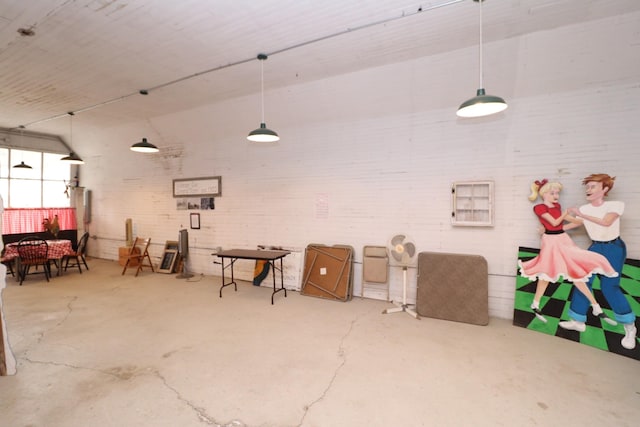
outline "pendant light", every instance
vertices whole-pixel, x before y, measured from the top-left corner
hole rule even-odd
[[[69,152],[71,153],[67,156],[61,158],[61,160],[71,164],[84,164],[84,162],[78,155],[73,152]],[[66,113],[69,115],[70,119],[70,144],[68,145],[72,146],[72,120],[75,113],[71,112]]]
[[[24,162],[24,160],[22,160],[20,164],[17,164],[13,166],[13,168],[28,169],[32,169],[32,167]],[[23,134],[24,126],[22,125],[19,126],[20,130],[20,145],[22,148],[23,140]]]
[[[258,142],[275,142],[280,139],[278,135],[275,131],[271,130],[266,127],[264,116],[264,61],[269,57],[265,54],[260,54],[256,57],[261,63],[261,93],[262,115],[262,119],[260,127],[250,132],[247,138],[249,141]]]
[[[483,47],[482,32],[482,4],[484,0],[473,0],[480,3],[480,23],[479,64],[479,79],[480,85],[476,96],[462,103],[457,111],[457,116],[465,118],[486,116],[500,112],[504,110],[508,107],[505,101],[498,96],[486,95],[483,85],[483,55],[482,51]]]
[[[32,167],[24,162],[25,161],[21,161],[21,163],[13,166],[13,168],[19,168],[28,169],[32,169]]]
[[[146,138],[142,138],[142,141],[134,144],[130,147],[131,150],[137,152],[150,153],[154,153],[159,151],[159,149],[154,145],[148,142]]]

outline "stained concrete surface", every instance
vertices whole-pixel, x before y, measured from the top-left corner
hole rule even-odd
[[[219,298],[220,277],[198,275],[188,280],[145,271],[136,278],[131,270],[124,277],[117,262],[91,259],[89,272],[70,271],[48,283],[40,276],[29,277],[21,287],[10,277],[3,295],[9,340],[17,361],[17,375],[0,378],[0,426],[320,426],[637,426],[640,422],[640,364],[635,360],[514,326],[508,320],[492,319],[486,327],[426,318],[417,321],[405,313],[381,314],[391,303],[357,298],[345,303],[304,296],[292,291],[276,294],[274,306],[270,304],[271,290],[240,281],[237,293],[227,286]]]

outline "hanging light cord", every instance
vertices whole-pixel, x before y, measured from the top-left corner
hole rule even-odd
[[[479,84],[480,82],[479,88],[484,88],[483,83],[483,25],[483,21],[482,10],[483,0],[479,0],[480,5],[479,24],[479,38],[480,42],[479,49]]]
[[[261,108],[262,112],[261,123],[265,123],[265,119],[264,94],[264,62],[266,58],[260,60],[261,64]]]
[[[69,115],[70,119],[70,133],[69,144],[72,148],[73,146],[72,135],[72,125],[74,112],[68,112],[67,114]]]
[[[412,12],[403,12],[399,15],[350,28],[331,34],[285,47],[268,54],[269,56],[285,52],[326,40],[346,34],[406,18],[425,12],[456,4],[466,0],[450,0],[442,3],[425,7],[420,6],[418,9]],[[133,96],[140,95],[146,95],[150,92],[163,88],[210,73],[235,66],[250,62],[257,58],[253,57],[215,67],[148,88],[124,95],[105,101],[75,110],[75,114],[95,109],[110,104],[121,101]],[[74,112],[69,112],[34,121],[26,124],[24,126],[30,126],[74,114]],[[263,123],[264,121],[264,105],[263,107]]]

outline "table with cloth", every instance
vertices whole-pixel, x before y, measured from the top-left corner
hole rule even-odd
[[[71,240],[58,239],[56,240],[46,240],[48,247],[48,259],[54,262],[57,268],[57,275],[61,275],[62,265],[62,261],[65,256],[70,255],[74,253]],[[16,269],[16,271],[20,271],[19,266],[18,242],[5,245],[5,253],[3,257],[4,262],[14,260]]]

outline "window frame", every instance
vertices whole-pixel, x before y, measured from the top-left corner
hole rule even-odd
[[[72,206],[68,189],[72,172],[71,165],[61,165],[53,162],[60,162],[64,154],[42,151],[2,146],[0,150],[0,194],[4,203],[4,208],[67,208]],[[33,169],[22,169],[14,168],[13,165],[20,164],[21,160],[30,165]],[[55,193],[58,183],[60,188],[59,196],[55,197]],[[56,165],[48,171],[47,165]],[[26,199],[30,203],[23,203]]]

